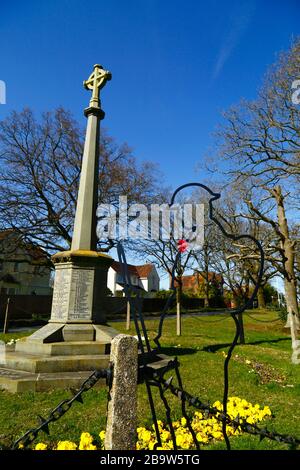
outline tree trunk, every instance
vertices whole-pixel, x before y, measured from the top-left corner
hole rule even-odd
[[[263,287],[261,285],[258,289],[257,296],[258,304],[258,308],[260,309],[264,309],[266,306],[265,300]]]
[[[181,336],[181,311],[182,291],[182,282],[181,277],[177,279],[176,298],[176,325],[177,327],[176,328],[177,336]]]
[[[295,271],[295,241],[290,239],[288,226],[285,212],[284,201],[280,186],[274,188],[273,193],[277,203],[277,211],[279,228],[282,235],[281,240],[281,245],[284,255],[284,281],[285,293],[288,316],[287,326],[290,327],[291,332],[292,346],[293,351],[292,358],[292,362],[298,364],[300,363],[300,342],[297,335],[297,330],[299,327],[299,309],[297,299],[297,285]]]
[[[209,307],[209,282],[207,278],[204,278],[204,307]]]
[[[204,275],[204,305],[205,307],[209,307],[209,262],[208,258],[207,253],[205,253],[204,264],[204,270],[205,268]]]
[[[292,280],[286,279],[284,279],[284,283],[285,295],[287,309],[288,315],[287,322],[285,326],[290,328],[291,326],[291,315],[295,317],[295,324],[298,330],[300,328],[299,317],[299,309],[297,301],[297,288],[295,284]]]

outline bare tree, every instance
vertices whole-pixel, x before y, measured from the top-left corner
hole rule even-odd
[[[37,120],[31,110],[25,108],[21,113],[13,112],[0,123],[0,229],[11,229],[23,239],[36,244],[43,248],[50,256],[53,252],[68,249],[71,243],[73,222],[75,212],[84,140],[84,132],[68,112],[60,108],[53,112],[44,113],[41,119]],[[129,202],[146,202],[159,192],[158,183],[160,176],[154,165],[150,163],[138,164],[127,144],[119,146],[106,132],[102,131],[100,146],[99,202],[105,203],[118,204],[119,195],[126,195]],[[112,244],[108,241],[99,245],[99,249],[108,251]]]
[[[253,217],[257,220],[261,220],[273,230],[274,243],[269,250],[269,258],[274,267],[281,273],[284,279],[285,293],[293,346],[293,362],[300,363],[300,344],[297,338],[297,324],[299,324],[299,308],[297,300],[297,278],[295,270],[295,244],[289,227],[299,208],[300,158],[300,107],[292,103],[292,82],[300,76],[300,40],[297,40],[288,52],[282,54],[277,64],[274,65],[266,76],[264,85],[260,91],[256,100],[250,102],[245,100],[224,114],[225,121],[218,133],[218,157],[225,165],[221,166],[231,182],[237,187],[247,186],[247,194],[244,200],[249,210],[247,218]],[[254,201],[256,191],[264,195],[265,199],[271,198],[273,204],[268,205],[268,212]]]

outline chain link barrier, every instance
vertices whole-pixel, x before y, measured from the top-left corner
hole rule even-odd
[[[281,320],[283,319],[279,318],[272,320],[262,320],[254,317],[250,314],[247,312],[246,314],[248,317],[254,321],[256,321],[262,323],[269,323],[267,324],[274,323],[279,321],[283,321]]]
[[[44,431],[49,436],[49,424],[58,420],[68,412],[75,401],[83,404],[83,399],[82,395],[89,390],[94,387],[99,380],[105,378],[106,380],[106,384],[110,387],[112,376],[112,367],[111,365],[106,369],[95,370],[82,384],[78,390],[73,390],[73,396],[60,402],[49,414],[48,418],[43,418],[42,416],[38,416],[39,420],[39,424],[35,427],[30,429],[26,432],[18,439],[14,443],[10,449],[15,450],[23,447],[26,448],[36,439],[40,431]]]
[[[171,393],[182,401],[186,402],[191,406],[199,410],[203,411],[206,417],[214,416],[217,420],[222,422],[226,421],[226,425],[231,425],[235,430],[239,428],[243,431],[249,434],[260,436],[260,441],[265,438],[278,442],[287,444],[293,447],[298,447],[300,444],[300,439],[290,436],[267,430],[267,428],[261,428],[257,425],[248,423],[247,420],[238,416],[234,420],[228,415],[207,403],[200,400],[200,398],[193,396],[181,388],[177,387],[172,384],[173,376],[167,380],[162,377],[159,373],[153,372],[153,381],[163,386],[165,390],[169,390]]]

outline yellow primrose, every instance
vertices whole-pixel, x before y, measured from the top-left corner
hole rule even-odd
[[[41,442],[41,443],[36,444],[35,449],[36,450],[47,450],[47,444]]]
[[[187,425],[187,421],[185,417],[182,417],[181,420],[181,425],[185,427]]]
[[[81,434],[79,446],[79,450],[96,450],[96,446],[93,446],[93,438],[90,433],[86,432],[84,432]]]
[[[77,446],[74,442],[66,440],[67,441],[59,441],[57,445],[56,450],[76,450],[77,448]]]

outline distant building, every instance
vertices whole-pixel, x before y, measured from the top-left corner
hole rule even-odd
[[[131,284],[137,288],[142,290],[145,297],[150,297],[154,296],[159,289],[159,282],[160,280],[158,274],[154,265],[149,263],[144,265],[138,266],[128,264],[127,267],[130,278]],[[121,267],[120,262],[114,261],[112,265],[108,271],[108,279],[107,286],[110,290],[114,296],[123,295],[123,291],[124,287]]]
[[[47,295],[52,293],[52,289],[49,287],[50,275],[51,271],[47,263],[47,257],[44,251],[38,246],[22,241],[17,233],[12,230],[0,231],[0,294],[23,295]]]
[[[197,272],[191,275],[182,276],[182,288],[183,292],[188,291],[194,294],[200,294],[203,290],[206,281],[207,279],[209,286],[213,286],[219,290],[221,295],[223,294],[223,287],[224,281],[222,275],[214,272],[210,272],[206,273],[204,272],[202,273]]]

